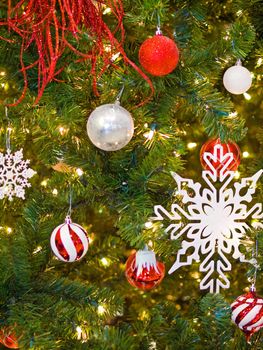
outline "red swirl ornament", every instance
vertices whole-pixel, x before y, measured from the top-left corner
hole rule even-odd
[[[231,306],[232,312],[232,320],[245,334],[248,343],[253,334],[258,331],[263,327],[263,298],[257,296],[254,288],[251,288],[250,292],[246,294],[240,296],[233,302]]]
[[[57,226],[53,231],[51,235],[50,242],[52,251],[56,255],[58,259],[64,262],[72,262],[77,261],[84,257],[88,250],[89,243],[86,231],[79,225],[72,222],[69,216],[67,216],[64,224]]]
[[[200,160],[202,167],[206,170],[210,170],[211,165],[216,171],[218,177],[220,172],[224,167],[223,174],[227,171],[236,171],[240,163],[240,150],[238,146],[235,142],[221,143],[220,138],[216,139],[212,139],[207,141],[202,147],[200,153]],[[210,153],[214,158],[210,160],[210,165],[205,161],[204,157],[204,153]],[[215,146],[220,145],[222,146],[222,155],[221,152],[221,148],[216,151]],[[229,161],[229,157],[226,155],[232,153],[231,159],[233,160]],[[229,164],[226,166],[227,162]]]
[[[95,94],[98,95],[97,86],[97,81],[110,65],[114,66],[113,55],[117,53],[121,54],[125,63],[131,65],[149,84],[153,94],[153,86],[150,79],[145,75],[139,67],[127,57],[123,47],[125,32],[123,24],[124,11],[123,7],[122,0],[106,0],[102,1],[84,0],[22,0],[13,2],[9,0],[8,5],[7,19],[0,21],[0,25],[8,26],[9,30],[15,32],[21,39],[20,57],[21,71],[24,77],[24,89],[19,99],[15,103],[8,105],[11,106],[19,104],[25,96],[28,84],[27,71],[34,67],[38,67],[38,95],[35,101],[35,105],[39,101],[48,83],[52,81],[58,81],[58,76],[64,67],[65,63],[59,64],[66,49],[72,51],[76,54],[78,61],[89,60],[91,63],[91,74],[93,78],[93,89]],[[31,46],[38,56],[36,60],[27,66],[24,63],[24,56],[26,52]],[[104,20],[104,12],[106,7],[115,19],[115,28],[110,29]],[[77,49],[78,42],[84,33],[88,33],[87,40],[87,52],[82,52]]]
[[[165,265],[161,262],[157,262],[154,251],[148,250],[139,250],[139,251],[131,255],[128,259],[126,263],[126,267],[125,274],[128,281],[131,285],[140,289],[145,290],[150,290],[154,288],[160,284],[165,275]]]

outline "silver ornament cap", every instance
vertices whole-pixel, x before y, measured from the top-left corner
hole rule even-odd
[[[98,107],[91,113],[88,119],[87,124],[87,130],[88,136],[93,144],[100,149],[107,151],[115,151],[120,149],[127,145],[131,139],[133,135],[134,131],[134,124],[133,119],[130,113],[124,108],[120,104],[117,100],[114,104],[105,104]]]

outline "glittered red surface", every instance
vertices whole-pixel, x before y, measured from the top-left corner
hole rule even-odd
[[[139,59],[140,63],[145,70],[151,74],[155,76],[161,76],[166,75],[172,72],[176,67],[178,63],[179,57],[179,52],[177,47],[175,43],[172,39],[162,35],[155,35],[155,36],[144,41],[140,48],[139,53]]]

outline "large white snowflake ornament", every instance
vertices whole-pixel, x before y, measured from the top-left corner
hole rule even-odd
[[[233,188],[228,188],[235,176],[235,172],[227,170],[228,165],[233,161],[233,153],[224,154],[222,145],[218,144],[214,148],[214,153],[205,152],[203,157],[210,170],[202,170],[202,177],[206,184],[203,189],[201,184],[190,179],[180,177],[178,174],[171,172],[178,186],[176,193],[182,196],[182,202],[186,205],[186,209],[175,203],[171,206],[170,213],[159,204],[154,207],[155,216],[152,220],[165,220],[172,221],[164,231],[170,234],[170,239],[175,240],[183,236],[183,240],[175,262],[168,273],[172,273],[182,266],[190,265],[201,260],[199,271],[205,274],[200,283],[200,289],[209,289],[211,293],[220,291],[220,288],[229,288],[230,284],[226,274],[232,268],[227,256],[231,254],[234,259],[256,263],[251,260],[247,260],[240,250],[240,246],[246,237],[246,232],[251,229],[253,219],[257,223],[257,227],[263,227],[259,220],[263,218],[262,203],[250,204],[252,197],[256,190],[256,184],[263,171],[262,169],[252,176],[233,183]],[[213,166],[220,157],[220,163],[224,165],[220,171]]]
[[[31,184],[27,181],[37,173],[28,167],[30,160],[23,160],[23,148],[12,154],[10,149],[7,149],[6,153],[4,154],[0,152],[0,199],[7,197],[10,201],[15,196],[19,198],[25,199],[25,187],[31,187]]]

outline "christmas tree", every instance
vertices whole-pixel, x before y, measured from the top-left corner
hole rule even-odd
[[[166,230],[168,222],[156,219],[158,205],[169,211],[174,203],[188,214],[187,203],[171,173],[203,184],[199,149],[209,140],[219,138],[222,143],[237,143],[241,151],[241,164],[234,169],[236,182],[254,175],[263,168],[262,87],[263,9],[261,0],[205,1],[178,0],[112,1],[50,1],[0,2],[0,53],[1,176],[0,225],[0,282],[1,308],[0,339],[2,348],[41,349],[97,349],[140,350],[263,349],[262,329],[255,333],[247,344],[244,334],[231,320],[231,304],[239,296],[249,291],[257,267],[257,294],[263,296],[261,275],[263,240],[260,209],[256,218],[247,217],[246,222],[249,228],[241,232],[240,250],[248,262],[241,262],[234,257],[233,246],[227,258],[233,266],[224,273],[231,285],[217,293],[198,287],[204,277],[197,259],[168,275],[185,238],[171,239],[171,232]],[[111,108],[119,108],[121,113],[134,120],[134,136],[131,123],[121,149],[107,152],[100,143],[103,139],[88,137],[86,124],[95,108],[106,104],[115,104],[100,112],[107,114]],[[166,272],[164,279],[155,288],[148,290],[130,285],[125,275],[126,260],[146,246],[155,252],[157,260],[165,264]],[[139,59],[140,46],[148,39],[155,36],[156,31],[176,43],[179,53],[170,72],[154,74],[142,68]],[[80,250],[69,263],[70,255],[64,248],[59,259],[52,253],[50,237],[55,228],[64,223],[67,215],[88,233],[88,245],[76,237]],[[252,75],[252,86],[243,93],[233,93],[223,77],[228,68],[235,66],[238,59]],[[253,198],[251,206],[262,202],[262,181],[252,183]],[[9,148],[13,154],[23,149],[23,154],[16,153],[17,167],[10,167],[11,158],[3,158]],[[57,49],[61,34],[66,35],[67,44]],[[173,59],[169,55],[160,68],[167,67]],[[190,248],[183,257],[184,261],[194,252]],[[41,23],[36,14],[48,14]],[[73,3],[83,4],[83,8],[72,8]],[[188,218],[182,216],[181,224],[186,225]],[[71,27],[72,32],[63,30],[63,25]],[[150,63],[148,70],[158,66]],[[165,43],[160,49],[169,50]],[[21,164],[22,158],[31,162]],[[101,14],[102,22],[94,15]],[[43,40],[37,41],[42,32]],[[245,82],[241,79],[238,88]],[[39,27],[33,25],[37,19]]]

